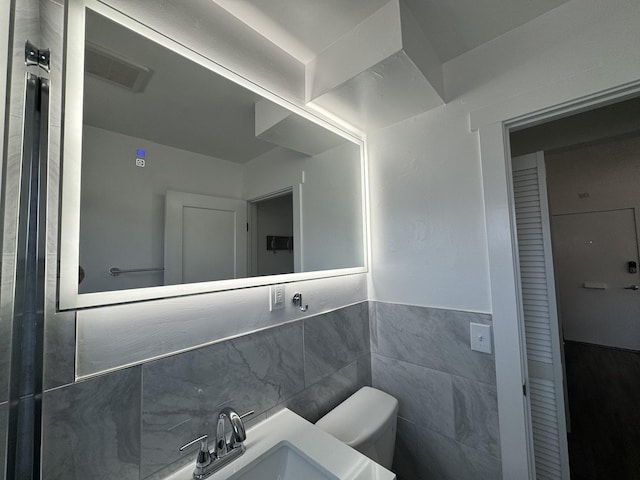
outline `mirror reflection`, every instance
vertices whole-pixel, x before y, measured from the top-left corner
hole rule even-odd
[[[86,293],[364,266],[361,146],[272,102],[194,62],[88,9],[86,14],[79,251],[79,293]]]

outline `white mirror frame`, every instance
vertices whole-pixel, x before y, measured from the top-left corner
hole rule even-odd
[[[63,149],[62,156],[63,169],[61,201],[60,247],[59,310],[67,310],[228,290],[363,273],[367,272],[369,260],[368,239],[368,187],[366,137],[355,129],[347,125],[343,128],[320,118],[304,105],[294,104],[266,90],[211,60],[197,53],[97,0],[68,0],[67,7],[65,52],[66,68],[64,87]],[[206,282],[79,294],[78,286],[82,146],[84,76],[85,12],[88,8],[107,18],[240,85],[338,135],[360,146],[361,164],[363,239],[363,267],[358,267]]]

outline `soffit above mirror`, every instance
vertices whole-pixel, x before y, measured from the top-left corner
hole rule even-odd
[[[447,1],[395,0],[356,1],[342,2],[335,0],[325,2],[281,0],[266,2],[255,0],[213,0],[241,21],[305,64],[305,100],[311,105],[329,111],[363,131],[370,132],[436,108],[451,100],[446,97],[442,67],[445,62],[543,14],[568,0],[548,0],[541,2],[518,0],[509,3],[507,9],[502,1],[475,2],[468,0]]]
[[[320,2],[312,0],[212,0],[220,6],[305,64],[390,1],[388,0],[327,0]],[[485,43],[567,2],[569,0],[546,0],[534,2],[527,0],[512,0],[507,4],[502,0],[487,0],[480,2],[473,0],[404,0],[420,28],[425,34],[443,63]]]

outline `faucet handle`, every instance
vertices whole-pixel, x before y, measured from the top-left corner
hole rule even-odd
[[[212,461],[210,452],[208,446],[208,436],[209,435],[205,434],[195,439],[180,447],[179,450],[181,452],[200,442],[200,448],[196,462],[196,468],[203,468],[209,465]]]
[[[214,456],[217,458],[221,457],[227,454],[226,431],[225,420],[223,416],[219,416],[216,427],[216,441],[214,447]]]

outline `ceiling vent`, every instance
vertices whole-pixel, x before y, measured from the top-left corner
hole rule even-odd
[[[142,92],[146,86],[152,73],[150,69],[144,66],[136,64],[130,60],[90,42],[87,42],[85,46],[85,73],[126,89],[133,92]]]

